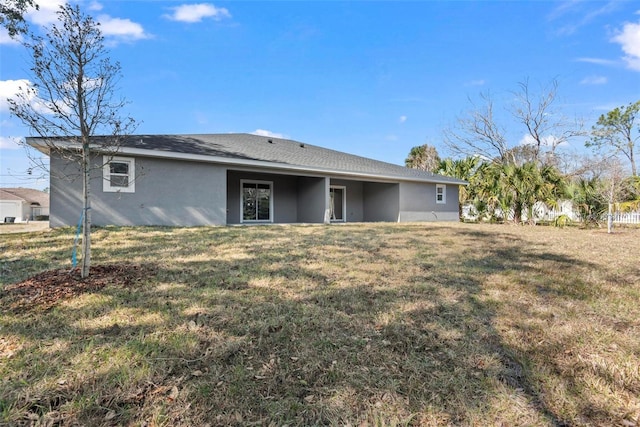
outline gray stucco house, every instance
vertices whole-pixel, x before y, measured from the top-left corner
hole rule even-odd
[[[92,179],[92,222],[97,225],[168,225],[187,226],[264,223],[293,223],[447,221],[458,221],[458,190],[463,181],[290,140],[247,134],[212,134],[208,135],[142,135],[127,137],[115,156],[96,155]],[[27,138],[27,143],[50,156],[50,226],[55,227],[77,224],[82,208],[82,186],[80,176],[78,166],[48,148],[43,138]]]

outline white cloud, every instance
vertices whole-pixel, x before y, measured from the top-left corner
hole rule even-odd
[[[0,80],[0,112],[5,113],[9,113],[9,107],[8,98],[13,98],[19,91],[21,87],[26,87],[30,86],[29,80],[23,79],[21,80]]]
[[[258,129],[253,132],[251,132],[251,134],[261,136],[277,138],[288,138],[284,134],[272,132],[268,130],[260,129]]]
[[[593,75],[595,76],[588,76],[583,79],[580,83],[580,84],[587,85],[602,85],[607,83],[608,81],[607,77],[601,76],[597,76]]]
[[[609,102],[605,104],[601,104],[593,106],[592,109],[595,111],[601,111],[608,112],[620,106],[625,104],[626,101],[622,101],[618,102]]]
[[[212,4],[204,3],[199,4],[185,4],[172,8],[173,12],[172,14],[163,15],[168,19],[181,22],[192,23],[200,22],[205,18],[211,18],[217,21],[227,18],[231,18],[231,15],[226,8],[218,8]]]
[[[115,39],[117,41],[131,41],[149,38],[150,36],[146,33],[141,25],[130,20],[130,19],[115,18],[105,14],[97,16],[96,21],[100,23],[100,29],[103,35],[107,38]],[[49,26],[59,22],[57,13],[60,9],[60,6],[66,3],[66,0],[37,0],[39,10],[32,9],[26,14],[26,18],[35,24],[42,26]],[[94,1],[88,4],[87,9],[93,12],[101,11],[103,7],[101,3]]]
[[[530,135],[529,134],[525,134],[521,139],[519,142],[519,145],[534,145],[535,143],[535,142],[534,138]]]
[[[20,137],[14,137],[0,136],[0,149],[13,150],[17,150],[22,148],[22,146],[18,144],[20,143],[21,139]]]
[[[101,15],[96,19],[100,24],[100,28],[104,37],[113,37],[119,40],[129,41],[145,39],[150,37],[144,30],[140,24],[134,22],[129,19],[115,18],[108,15]]]
[[[403,115],[399,117],[399,123],[405,123],[407,120],[407,116]]]
[[[637,23],[626,23],[618,34],[612,38],[612,41],[621,45],[622,49],[625,54],[624,59],[627,63],[628,67],[634,70],[640,71],[640,21]]]
[[[482,86],[486,84],[486,81],[483,79],[476,79],[478,80],[473,80],[466,83],[465,86]]]
[[[68,2],[64,0],[38,0],[37,3],[39,8],[38,10],[32,9],[26,14],[26,18],[30,21],[38,25],[45,26],[52,24],[58,21],[57,13],[60,9],[61,6]]]
[[[609,66],[613,66],[618,65],[618,62],[616,61],[600,58],[581,57],[576,59],[577,62],[582,62],[594,64],[599,65]]]
[[[558,138],[552,135],[542,137],[541,142],[543,146],[551,147],[557,145],[558,145]],[[529,134],[525,134],[519,142],[519,145],[536,145],[535,139]],[[559,145],[565,145],[566,143],[565,141]]]
[[[392,142],[398,141],[398,136],[394,134],[389,134],[385,136],[385,140]]]
[[[559,5],[548,15],[547,20],[551,22],[556,21],[561,21],[557,29],[555,30],[556,34],[566,36],[574,34],[583,28],[589,25],[599,17],[608,15],[618,9],[621,2],[617,0],[612,0],[605,2],[594,2],[574,1],[558,2]]]
[[[8,32],[4,27],[0,27],[0,45],[19,45],[19,40],[23,39],[22,38],[19,34],[16,38],[11,38],[8,33]]]
[[[92,11],[100,11],[103,9],[103,5],[100,3],[96,1],[94,1],[89,4],[88,9]]]
[[[9,112],[9,104],[7,99],[12,98],[18,100],[17,95],[23,92],[27,103],[31,104],[34,110],[43,113],[50,111],[45,102],[37,96],[37,93],[30,81],[26,79],[21,79],[19,80],[8,80],[0,81],[0,112]]]

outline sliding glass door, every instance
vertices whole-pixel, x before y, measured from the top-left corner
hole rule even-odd
[[[272,182],[262,181],[257,181],[241,180],[241,200],[242,222],[272,222],[273,218],[272,213],[273,209],[272,186]]]

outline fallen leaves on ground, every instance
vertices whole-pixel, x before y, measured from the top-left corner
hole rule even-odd
[[[0,306],[14,311],[35,310],[47,310],[54,306],[60,301],[72,298],[81,294],[98,290],[108,285],[125,287],[129,287],[140,281],[154,270],[150,267],[130,264],[121,265],[97,265],[91,267],[89,277],[82,279],[78,269],[68,270],[53,270],[45,271],[18,283],[5,286],[0,292]]]

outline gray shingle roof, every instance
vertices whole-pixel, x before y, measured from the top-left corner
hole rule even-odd
[[[306,170],[313,172],[358,176],[362,178],[460,184],[467,183],[458,179],[371,159],[292,140],[242,133],[224,134],[178,135],[136,135],[128,137],[122,143],[121,150],[124,155],[133,148],[140,155],[163,154],[163,157],[208,157],[212,160],[240,165],[244,164],[277,170]],[[53,141],[40,138],[27,138],[27,143],[42,150],[48,155],[46,145]],[[100,146],[104,137],[93,137],[96,146]]]
[[[264,162],[269,166],[276,168],[291,166],[307,168],[311,170],[323,170],[338,173],[353,173],[376,177],[396,178],[403,180],[430,181],[442,183],[465,184],[461,180],[371,159],[292,140],[249,134],[206,134],[204,135],[139,135],[130,137],[124,143],[122,147],[196,155],[212,156],[231,159]]]
[[[42,191],[28,188],[0,188],[0,200],[21,200],[31,204],[36,204],[43,207],[49,207],[49,194]]]

